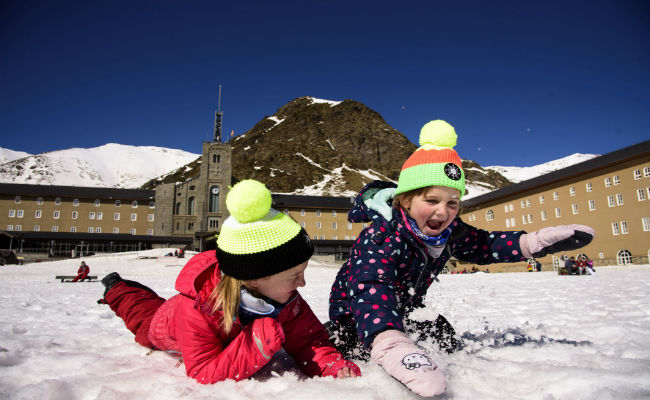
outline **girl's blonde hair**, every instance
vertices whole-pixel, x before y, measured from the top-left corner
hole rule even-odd
[[[404,202],[412,200],[415,197],[419,195],[426,195],[433,186],[428,186],[420,188],[397,194],[394,198],[392,203],[392,207],[398,209],[401,207]],[[459,200],[459,205],[458,214],[460,214],[462,209],[462,204]]]
[[[213,312],[222,311],[223,319],[221,324],[226,334],[229,334],[236,319],[241,298],[241,289],[243,285],[245,288],[245,282],[223,274],[220,281],[210,295],[209,300],[213,305]]]

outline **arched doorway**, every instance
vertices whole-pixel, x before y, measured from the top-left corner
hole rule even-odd
[[[623,249],[624,250],[620,250],[617,254],[617,265],[628,265],[632,264],[632,257],[631,253],[627,250]]]

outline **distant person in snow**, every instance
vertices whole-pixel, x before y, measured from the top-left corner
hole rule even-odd
[[[271,193],[261,182],[245,180],[232,187],[225,200],[230,214],[223,224],[215,250],[203,252],[191,258],[179,274],[175,286],[180,293],[166,300],[158,296],[154,291],[140,283],[122,279],[116,271],[101,279],[106,289],[102,303],[107,303],[135,336],[135,342],[149,348],[181,353],[187,375],[200,383],[209,384],[229,379],[237,381],[249,378],[267,364],[275,353],[284,348],[304,374],[311,376],[353,377],[361,375],[358,366],[352,362],[345,360],[329,340],[327,331],[298,292],[297,288],[305,286],[304,272],[314,249],[307,233],[290,217],[271,208]]]
[[[89,266],[84,262],[86,261],[82,261],[80,266],[78,269],[77,276],[70,282],[76,282],[80,280],[82,281],[87,278],[90,272]]]
[[[363,187],[348,215],[348,221],[370,223],[360,234],[333,283],[330,295],[329,321],[326,326],[337,348],[347,357],[369,359],[381,365],[390,375],[421,396],[431,396],[443,393],[446,385],[444,373],[435,362],[417,343],[428,340],[436,341],[442,351],[453,352],[459,348],[452,325],[440,314],[435,321],[410,318],[410,313],[424,306],[424,295],[452,255],[459,260],[481,265],[505,262],[517,262],[559,251],[580,248],[592,240],[594,232],[590,227],[579,225],[553,227],[530,233],[522,231],[488,232],[464,223],[458,216],[462,198],[465,193],[465,177],[460,158],[454,149],[457,137],[454,128],[445,121],[437,120],[424,125],[420,135],[420,146],[404,163],[397,184],[375,181]]]

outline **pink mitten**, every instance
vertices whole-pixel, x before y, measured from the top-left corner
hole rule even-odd
[[[445,377],[438,367],[429,357],[424,350],[414,344],[403,332],[396,330],[387,330],[377,335],[372,343],[371,358],[380,365],[393,377],[399,381],[416,394],[427,397],[433,396],[443,393],[445,389]]]
[[[548,254],[557,252],[577,249],[583,247],[591,242],[595,234],[594,230],[588,226],[572,224],[567,226],[563,225],[552,227],[544,228],[538,231],[521,235],[519,242],[523,256],[527,258],[536,257],[542,257]]]

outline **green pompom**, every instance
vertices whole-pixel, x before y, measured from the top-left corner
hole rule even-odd
[[[424,125],[421,131],[419,140],[420,146],[431,145],[452,148],[457,144],[457,135],[453,126],[443,120],[434,120]]]
[[[231,188],[226,198],[226,203],[229,213],[240,223],[246,223],[255,221],[261,219],[269,212],[272,202],[271,192],[260,182],[251,179],[245,180],[238,183]]]

